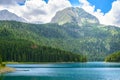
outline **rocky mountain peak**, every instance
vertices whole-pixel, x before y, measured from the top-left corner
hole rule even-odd
[[[57,23],[61,25],[68,23],[74,23],[80,25],[80,26],[87,23],[99,24],[99,20],[94,16],[88,13],[84,10],[82,8],[76,7],[70,7],[63,10],[59,11],[58,11],[54,17],[52,18],[51,23]]]

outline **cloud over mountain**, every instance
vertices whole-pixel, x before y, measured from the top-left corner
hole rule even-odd
[[[0,0],[0,10],[6,9],[9,10],[9,11],[14,13],[21,17],[25,18],[27,21],[32,22],[45,23],[50,22],[52,18],[56,13],[58,11],[68,7],[72,7],[72,3],[71,5],[70,0],[49,0],[47,3],[43,0]],[[99,20],[101,24],[112,25],[120,26],[120,17],[119,19],[120,14],[120,10],[119,3],[120,5],[120,0],[117,0],[112,3],[112,7],[110,11],[109,12],[104,14],[100,9],[95,10],[95,6],[90,4],[88,1],[89,0],[79,0],[79,1],[81,5],[78,6],[84,9],[84,10],[93,15],[97,17]]]
[[[104,14],[104,12],[103,14],[99,8],[96,12],[95,10],[95,6],[93,6],[86,0],[79,0],[81,4],[81,7],[85,10],[98,18],[101,24],[109,25],[113,25],[120,26],[120,17],[119,19],[120,14],[120,10],[119,3],[120,5],[120,0],[117,0],[112,3],[112,7],[110,11],[109,12]]]
[[[69,1],[67,0],[58,0],[60,1],[56,0],[49,0],[49,2],[47,3],[43,0],[25,0],[27,1],[21,0],[22,1],[16,0],[10,0],[11,2],[10,4],[12,5],[7,5],[6,7],[6,4],[10,2],[9,1],[7,2],[7,0],[3,1],[5,0],[0,0],[2,1],[1,5],[2,3],[2,7],[0,7],[0,9],[6,9],[14,13],[15,13],[20,16],[25,18],[26,19],[31,22],[39,22],[46,23],[50,21],[53,16],[54,16],[56,12],[67,7],[71,7],[71,5]],[[25,2],[24,5],[20,5],[19,3],[23,3],[21,2]]]

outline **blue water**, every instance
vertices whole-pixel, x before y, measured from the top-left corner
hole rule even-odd
[[[96,62],[90,62],[86,63],[57,63],[41,64],[8,64],[7,66],[16,68],[16,71],[11,73],[4,74],[4,80],[120,80],[120,63],[112,63]]]

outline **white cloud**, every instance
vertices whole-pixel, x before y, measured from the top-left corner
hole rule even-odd
[[[71,7],[72,6],[69,1],[70,0],[49,0],[49,2],[48,3],[44,2],[44,0],[0,0],[0,10],[5,9],[6,9],[24,18],[28,21],[33,22],[38,22],[45,23],[50,22],[51,18],[55,15],[57,11],[61,10],[67,7]],[[86,0],[79,0],[81,4],[81,6],[79,7],[81,7],[85,10],[98,18],[101,24],[112,25],[120,26],[120,9],[119,4],[120,6],[120,0],[117,0],[112,3],[112,8],[108,13],[104,14],[102,13],[100,9],[99,8],[96,12],[95,10],[95,6],[93,6]],[[20,6],[18,3],[23,3],[25,1],[25,5]]]
[[[51,18],[56,14],[56,12],[67,7],[71,7],[72,6],[68,0],[58,0],[60,1],[56,0],[49,0],[48,4],[47,2],[46,4],[45,1],[41,0],[26,0],[25,5],[19,6],[21,5],[16,4],[14,5],[10,5],[8,6],[2,5],[2,7],[0,7],[0,9],[6,9],[24,18],[28,21],[33,22],[40,22],[45,23],[50,22]],[[17,0],[13,0],[11,1],[15,1]]]
[[[120,26],[120,17],[119,19],[120,15],[120,9],[119,4],[120,6],[120,0],[115,1],[112,3],[112,7],[110,11],[108,13],[104,14],[102,13],[100,9],[99,8],[96,12],[95,10],[95,6],[93,6],[86,0],[79,0],[81,4],[81,6],[84,10],[97,17],[99,20],[101,24],[109,25],[113,25]]]

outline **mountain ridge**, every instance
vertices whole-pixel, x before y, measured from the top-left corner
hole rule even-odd
[[[107,55],[119,50],[120,50],[120,28],[115,26],[108,26],[99,24],[98,18],[97,20],[96,17],[89,15],[91,16],[86,15],[87,13],[83,15],[82,15],[84,19],[86,17],[90,19],[90,22],[86,21],[82,21],[84,22],[79,24],[74,20],[73,21],[73,22],[68,23],[70,22],[64,23],[66,24],[59,25],[59,23],[55,22],[44,24],[39,24],[25,23],[13,21],[0,21],[0,38],[3,39],[9,40],[14,39],[21,39],[30,41],[38,45],[46,46],[59,49],[62,50],[68,51],[79,54],[83,54],[87,56],[90,61],[97,61],[104,60],[104,59]],[[94,17],[95,23],[91,23],[91,21]],[[74,10],[78,13],[75,8],[72,9]],[[72,17],[76,18],[76,14],[75,17],[74,16]],[[70,16],[70,21],[71,21],[71,17]],[[60,17],[61,18],[56,18],[58,19],[62,18]],[[70,11],[66,12],[69,13],[69,12]],[[73,11],[71,12],[73,13],[74,13]],[[62,15],[63,14],[59,15],[62,16]],[[82,11],[84,12],[83,9]],[[70,10],[71,11],[71,7]],[[71,13],[70,14],[71,16]],[[80,18],[81,20],[81,17]],[[69,18],[68,19],[69,21]]]
[[[3,10],[1,10],[0,13],[0,20],[5,20],[12,21],[10,20],[22,22],[28,22],[26,20],[20,17],[14,13],[11,12],[5,9]]]

